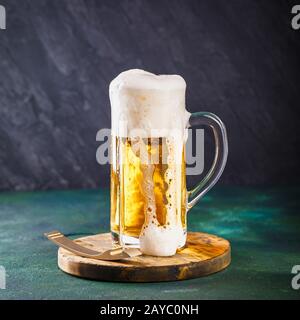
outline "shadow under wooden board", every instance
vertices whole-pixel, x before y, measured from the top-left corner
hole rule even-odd
[[[104,261],[81,257],[74,254],[62,248],[58,249],[58,265],[60,269],[69,274],[84,278],[106,281],[133,282],[150,282],[173,281],[195,278],[208,275],[224,269],[230,264],[231,256],[230,243],[225,239],[209,234],[197,232],[190,232],[187,236],[186,246],[171,257],[157,257],[144,255],[118,261]],[[103,251],[112,248],[111,235],[108,233],[100,234],[81,238],[74,240],[79,244],[98,251]]]

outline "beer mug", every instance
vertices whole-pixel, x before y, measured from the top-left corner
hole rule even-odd
[[[182,77],[175,75],[158,75],[136,69],[123,72],[110,83],[110,97],[112,113],[111,160],[111,232],[114,242],[124,247],[128,246],[137,247],[145,254],[156,256],[170,256],[175,254],[177,249],[185,246],[187,231],[187,213],[214,185],[220,177],[226,164],[228,149],[226,131],[224,124],[216,115],[206,112],[200,112],[191,114],[185,110],[185,94],[186,84]],[[215,140],[215,156],[212,166],[206,175],[193,190],[188,191],[186,185],[185,145],[188,128],[197,125],[204,125],[212,128]]]

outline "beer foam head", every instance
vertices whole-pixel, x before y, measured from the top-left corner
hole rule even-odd
[[[159,137],[168,136],[172,130],[183,132],[186,126],[190,114],[185,110],[185,96],[186,84],[184,79],[178,75],[156,75],[152,73],[137,69],[133,69],[121,73],[111,82],[109,90],[112,113],[112,133],[117,136],[128,137],[140,136],[155,137]]]
[[[154,226],[156,225],[150,223],[144,227],[142,233],[139,238],[140,242],[140,248],[143,254],[155,256],[171,256],[175,254],[182,237],[183,232],[181,228],[175,225],[174,226],[170,226],[166,228],[160,227]]]

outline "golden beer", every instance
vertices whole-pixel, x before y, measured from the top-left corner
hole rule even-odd
[[[177,148],[176,141],[170,142],[165,137],[157,138],[143,138],[141,142],[144,149],[139,146],[136,139],[117,137],[113,136],[111,142],[111,155],[112,159],[111,168],[111,230],[115,241],[128,245],[138,245],[138,240],[145,222],[146,222],[149,211],[153,210],[154,217],[159,227],[165,228],[170,224],[178,224],[185,234],[186,228],[186,205],[187,201],[185,163],[185,146],[182,144],[181,157],[180,161],[175,162],[169,159],[174,159],[174,155],[169,153]],[[149,206],[149,196],[145,182],[152,186],[152,202],[154,202],[154,208]],[[173,215],[168,217],[168,209],[173,206]],[[170,148],[170,143],[175,145]]]

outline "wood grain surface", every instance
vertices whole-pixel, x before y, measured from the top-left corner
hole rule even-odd
[[[145,282],[168,281],[182,280],[204,276],[217,272],[227,267],[230,263],[231,258],[230,251],[230,243],[226,240],[217,236],[198,232],[188,233],[186,246],[175,255],[171,257],[140,256],[130,259],[125,259],[121,261],[104,261],[80,257],[62,248],[58,249],[58,264],[59,268],[67,273],[80,277],[98,280],[130,282]],[[92,236],[85,237],[75,240],[80,244],[95,250],[102,251],[112,248],[111,238],[109,233],[105,233]]]

